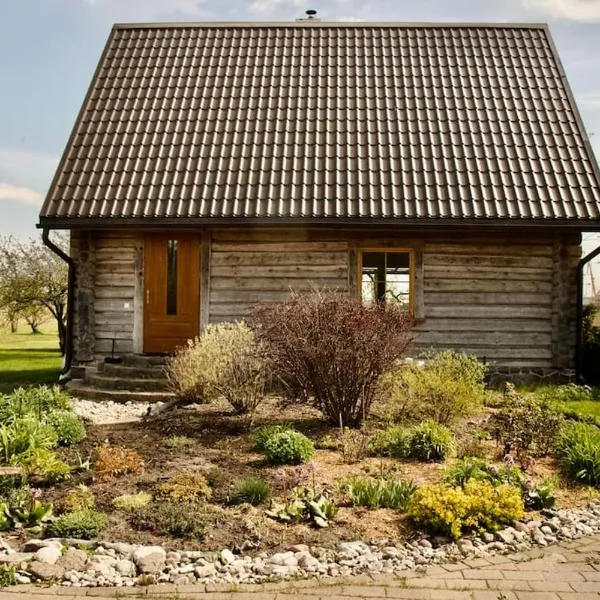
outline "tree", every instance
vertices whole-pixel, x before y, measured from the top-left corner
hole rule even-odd
[[[60,349],[64,356],[66,337],[66,313],[68,290],[68,266],[63,260],[37,240],[20,241],[8,236],[8,238],[0,238],[0,307],[10,319],[17,315],[30,316],[42,307],[46,308],[57,321]],[[55,243],[66,250],[68,243],[65,236],[57,236]]]

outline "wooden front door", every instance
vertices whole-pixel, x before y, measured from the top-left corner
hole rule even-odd
[[[196,234],[148,234],[145,240],[144,263],[144,332],[143,352],[148,353],[166,353],[171,352],[199,334],[200,262],[200,239]]]

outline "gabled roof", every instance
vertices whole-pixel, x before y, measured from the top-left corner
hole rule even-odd
[[[41,213],[40,224],[47,227],[148,223],[321,222],[391,222],[395,223],[466,222],[596,226],[600,224],[600,179],[594,157],[546,25],[465,24],[331,23],[313,21],[290,23],[225,23],[116,25],[113,29]]]

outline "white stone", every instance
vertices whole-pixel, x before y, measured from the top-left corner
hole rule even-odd
[[[234,562],[235,560],[235,555],[228,549],[223,549],[220,554],[220,558],[222,563],[225,564],[230,564]]]
[[[129,560],[123,559],[116,562],[115,567],[116,571],[121,575],[126,576],[135,576],[136,572],[135,564]]]
[[[47,546],[41,548],[34,553],[34,559],[46,564],[54,565],[62,555],[61,547],[51,546]]]

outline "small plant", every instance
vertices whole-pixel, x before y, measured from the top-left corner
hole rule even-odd
[[[431,462],[442,461],[451,453],[455,445],[453,436],[450,430],[444,426],[434,421],[427,421],[411,428],[408,433],[406,445],[407,457]]]
[[[279,469],[275,472],[274,477],[277,488],[281,493],[286,494],[295,488],[298,488],[306,484],[312,474],[314,483],[315,462],[311,462],[306,465],[298,465],[294,467],[282,468]]]
[[[7,530],[26,528],[37,528],[43,523],[49,520],[52,515],[53,509],[52,503],[45,504],[40,501],[42,494],[41,490],[34,488],[20,488],[12,491],[4,500],[0,500],[0,530],[9,531]]]
[[[548,401],[525,397],[517,393],[512,384],[507,382],[505,395],[506,399],[504,407],[494,414],[490,421],[491,427],[497,440],[503,445],[503,454],[515,453],[519,456],[528,455],[547,455],[551,449],[563,423],[563,416]]]
[[[91,539],[97,536],[108,527],[108,519],[104,514],[88,509],[83,509],[63,514],[58,517],[50,526],[49,530],[51,537],[60,537],[86,539]]]
[[[343,428],[340,437],[339,447],[345,463],[350,464],[356,463],[368,456],[371,445],[371,436],[362,430]]]
[[[378,456],[384,456],[389,457],[402,458],[407,456],[408,434],[408,429],[401,427],[390,427],[376,433],[371,440],[370,449],[371,454]]]
[[[489,481],[492,476],[489,470],[487,461],[472,457],[467,457],[456,461],[452,466],[446,469],[445,481],[450,485],[463,487],[467,482],[472,480],[485,481]]]
[[[266,460],[270,464],[276,465],[283,464],[298,464],[305,463],[311,460],[315,452],[314,446],[310,439],[298,432],[292,431],[285,431],[274,435],[267,439],[264,450]]]
[[[85,427],[80,417],[71,411],[65,410],[51,412],[47,417],[46,421],[56,432],[59,444],[67,446],[78,443],[86,437]]]
[[[195,440],[191,438],[184,435],[173,435],[166,438],[162,442],[169,448],[179,448],[191,446],[195,444]]]
[[[120,495],[112,500],[112,505],[118,510],[125,512],[132,512],[146,506],[152,502],[152,495],[145,492],[138,492],[140,493]]]
[[[10,424],[0,427],[0,461],[6,464],[11,464],[21,456],[25,455],[39,449],[43,449],[48,450],[56,447],[58,441],[56,433],[52,427],[41,422],[31,415],[14,419]]]
[[[12,463],[23,467],[28,477],[31,481],[48,484],[59,482],[69,478],[71,471],[71,467],[66,463],[58,458],[58,455],[53,451],[43,448],[38,448],[26,454],[18,456]]]
[[[243,503],[251,504],[255,506],[266,503],[271,493],[270,486],[266,480],[256,477],[250,477],[237,482],[233,495],[233,501],[238,504]]]
[[[0,395],[0,422],[6,425],[12,423],[14,420],[29,416],[39,421],[43,420],[46,415],[58,410],[71,410],[71,403],[68,394],[61,390],[60,386],[37,386],[39,387],[20,388],[7,395]]]
[[[61,507],[64,512],[71,512],[84,509],[91,509],[95,508],[95,496],[91,490],[84,484],[81,484],[75,488],[68,491],[63,498],[61,502]]]
[[[264,347],[270,369],[283,386],[288,400],[312,403],[320,410],[328,421],[337,426],[357,427],[369,415],[378,378],[403,357],[410,342],[410,331],[412,320],[409,314],[397,307],[375,303],[368,305],[346,295],[316,292],[306,294],[293,294],[288,301],[258,305],[253,308],[252,315],[259,341]]]
[[[506,485],[494,486],[488,482],[471,480],[463,487],[454,487],[444,484],[427,485],[418,489],[412,497],[409,513],[416,523],[433,532],[449,535],[456,539],[460,537],[465,530],[476,529],[495,530],[504,525],[523,518],[524,510],[523,500],[519,489]]]
[[[563,427],[556,441],[556,453],[560,461],[561,466],[566,475],[572,479],[578,480],[594,486],[600,486],[600,429],[595,426],[581,423],[569,423]]]
[[[200,473],[180,473],[171,478],[166,482],[160,485],[158,489],[157,496],[159,499],[175,503],[194,503],[203,502],[211,498],[212,491],[205,476]]]
[[[350,479],[345,483],[344,488],[354,506],[364,506],[375,509],[382,508],[391,508],[406,511],[409,505],[412,495],[415,491],[416,487],[412,482],[408,483],[403,481],[398,480],[378,478],[374,480],[356,477]]]
[[[265,450],[265,444],[269,439],[277,434],[285,432],[294,431],[294,428],[284,425],[267,425],[258,429],[253,435],[253,449],[261,452]]]
[[[323,528],[328,527],[329,523],[337,514],[338,508],[323,494],[307,488],[297,488],[294,493],[291,499],[283,503],[274,502],[271,507],[266,513],[270,517],[286,523],[292,523],[305,522],[312,523],[318,527]]]
[[[530,479],[526,481],[523,486],[523,495],[526,508],[532,510],[536,510],[549,509],[553,508],[556,502],[556,498],[554,481],[551,479],[547,479],[536,486],[534,486]]]
[[[0,589],[6,587],[16,585],[16,566],[8,564],[0,564]]]
[[[129,518],[132,527],[139,530],[152,532],[156,535],[168,535],[179,538],[185,538],[203,540],[206,534],[207,526],[206,518],[200,510],[197,504],[174,504],[162,502],[143,507],[132,513]]]
[[[96,479],[99,481],[108,481],[114,478],[127,474],[138,474],[143,472],[144,464],[140,455],[135,450],[106,444],[98,448],[95,467],[96,471]]]

